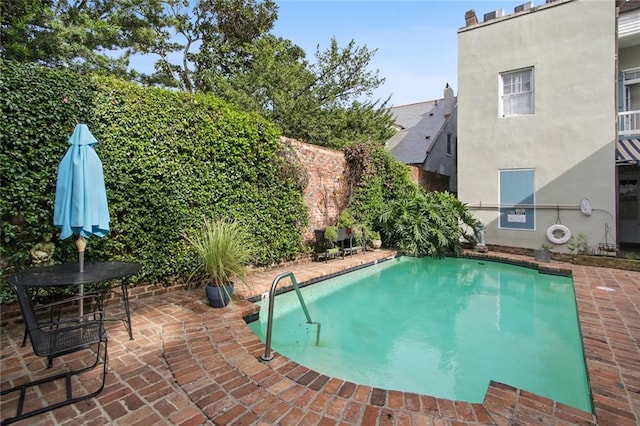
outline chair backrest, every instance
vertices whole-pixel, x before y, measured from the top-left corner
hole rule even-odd
[[[18,273],[8,277],[9,284],[14,292],[16,293],[22,314],[26,324],[29,329],[37,328],[37,322],[32,301],[28,289],[24,284],[24,281],[22,275]]]
[[[14,292],[16,293],[23,318],[24,319],[29,336],[33,344],[34,337],[32,333],[42,334],[39,327],[29,290],[25,284],[22,275],[19,273],[8,277],[8,282]]]

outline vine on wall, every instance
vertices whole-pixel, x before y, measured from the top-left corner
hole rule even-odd
[[[144,265],[138,280],[169,284],[190,274],[197,262],[182,237],[185,231],[200,225],[202,218],[224,216],[236,219],[251,227],[258,250],[254,264],[269,265],[296,258],[305,252],[300,239],[307,220],[301,192],[302,181],[300,175],[282,172],[289,170],[275,127],[257,115],[237,111],[215,97],[144,88],[111,78],[91,78],[32,65],[20,65],[0,60],[2,108],[0,170],[2,225],[1,263],[3,275],[29,267],[29,251],[43,235],[51,234],[56,248],[54,259],[59,262],[75,261],[78,255],[72,239],[58,240],[59,232],[52,224],[57,166],[67,148],[67,141],[79,117],[86,117],[86,123],[99,142],[95,148],[103,163],[111,220],[111,232],[104,238],[90,238],[87,255],[90,260],[136,260]],[[0,295],[5,302],[10,293],[5,284]]]

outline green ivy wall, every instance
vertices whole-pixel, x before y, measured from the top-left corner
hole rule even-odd
[[[0,198],[1,230],[0,261],[3,275],[29,267],[29,250],[43,235],[51,234],[56,245],[55,260],[62,262],[75,261],[77,254],[72,238],[61,241],[52,222],[57,166],[68,147],[67,142],[78,119],[83,117],[99,143],[95,148],[103,163],[111,220],[111,232],[106,238],[90,238],[86,257],[92,260],[134,260],[143,263],[143,272],[136,279],[140,281],[169,283],[188,276],[196,265],[196,259],[185,243],[184,233],[200,224],[203,217],[226,216],[236,218],[251,228],[260,249],[254,263],[259,267],[297,258],[304,253],[300,235],[308,219],[302,200],[305,177],[290,171],[298,169],[279,142],[275,127],[258,116],[237,111],[215,97],[144,88],[114,79],[83,76],[36,66],[0,61],[0,95],[2,100],[0,122]],[[4,286],[1,297],[9,294]]]

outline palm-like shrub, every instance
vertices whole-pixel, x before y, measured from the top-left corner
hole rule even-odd
[[[254,251],[253,237],[243,225],[233,219],[218,219],[212,220],[205,218],[201,229],[185,237],[197,253],[201,261],[200,269],[204,276],[199,282],[219,287],[223,287],[231,283],[236,278],[246,284],[248,267],[252,260]]]
[[[417,189],[408,197],[390,202],[380,217],[380,222],[386,245],[396,247],[400,252],[417,257],[426,256],[442,257],[448,255],[458,254],[462,251],[461,238],[470,238],[464,233],[463,224],[474,230],[477,220],[470,213],[465,205],[448,192],[426,192],[421,189]]]

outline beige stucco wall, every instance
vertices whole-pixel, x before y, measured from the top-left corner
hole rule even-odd
[[[538,249],[542,243],[549,243],[545,236],[547,228],[556,223],[556,206],[560,206],[560,220],[575,234],[584,233],[591,245],[597,245],[604,237],[605,223],[615,227],[615,109],[615,12],[613,0],[600,1],[564,0],[541,6],[534,11],[500,19],[491,24],[479,24],[459,31],[458,84],[458,182],[459,196],[486,225],[486,243]],[[498,175],[499,169],[535,168],[536,208],[535,231],[498,229]],[[499,118],[499,73],[534,66],[535,96],[535,114]],[[594,210],[591,216],[581,214],[578,207],[581,198],[588,198]],[[564,245],[556,247],[555,251],[568,251]]]

